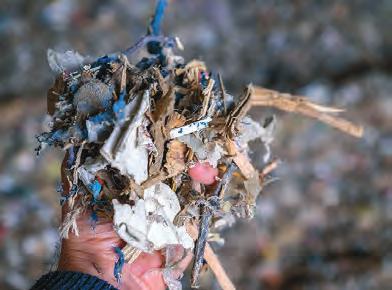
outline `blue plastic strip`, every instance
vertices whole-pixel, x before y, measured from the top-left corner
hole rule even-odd
[[[166,6],[167,6],[167,0],[158,0],[156,5],[155,12],[155,13],[151,22],[151,30],[152,35],[156,36],[160,35],[160,31],[161,25],[163,18]]]
[[[91,186],[89,186],[93,194],[94,200],[97,200],[102,189],[102,185],[96,180],[94,182],[89,185]]]
[[[118,284],[119,283],[121,279],[121,275],[122,269],[124,265],[125,261],[124,253],[122,251],[119,247],[115,247],[114,249],[116,254],[118,255],[118,259],[115,263],[114,268],[114,275],[117,280]]]

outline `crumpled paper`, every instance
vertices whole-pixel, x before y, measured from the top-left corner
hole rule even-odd
[[[182,245],[185,249],[189,249],[193,248],[193,239],[188,235],[184,226],[177,226],[173,224],[173,220],[180,210],[180,205],[176,194],[165,183],[159,183],[148,188],[144,192],[144,198],[137,200],[134,206],[126,204],[120,204],[115,198],[113,201],[114,214],[113,221],[115,230],[121,238],[129,244],[146,252],[162,249],[168,245],[177,244]]]

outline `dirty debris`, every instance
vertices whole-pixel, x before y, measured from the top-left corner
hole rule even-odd
[[[190,134],[197,131],[202,130],[208,127],[209,122],[212,120],[209,116],[208,118],[201,120],[195,122],[185,126],[178,128],[172,129],[170,132],[170,137],[173,138],[177,138],[184,135]]]
[[[274,115],[261,124],[251,119],[247,114],[252,105],[277,107],[282,110],[297,112],[313,117],[355,136],[361,136],[362,130],[345,120],[329,115],[339,110],[316,105],[305,100],[248,85],[238,98],[229,95],[225,90],[221,77],[211,73],[203,62],[196,60],[187,62],[175,53],[183,48],[178,38],[164,36],[159,32],[166,1],[159,1],[147,35],[134,45],[120,53],[107,55],[88,62],[75,51],[62,55],[48,50],[48,57],[51,68],[59,74],[54,85],[48,92],[48,111],[51,116],[51,130],[39,135],[40,148],[47,146],[56,146],[68,151],[66,175],[72,189],[66,199],[71,210],[62,228],[62,236],[66,237],[69,230],[77,232],[76,217],[81,211],[81,204],[113,218],[114,231],[128,244],[122,249],[116,249],[117,261],[113,273],[119,281],[123,262],[131,262],[142,252],[165,249],[173,245],[180,245],[185,249],[194,251],[194,262],[191,282],[193,287],[198,287],[200,270],[206,256],[213,257],[210,267],[218,276],[218,281],[225,281],[222,289],[235,289],[232,285],[223,270],[208,244],[210,228],[223,228],[223,224],[231,224],[235,218],[253,218],[257,197],[262,189],[266,171],[259,173],[250,161],[248,143],[258,138],[267,149],[264,157],[265,167],[271,164],[271,148],[276,120]],[[171,289],[180,289],[179,284],[166,272],[165,279]],[[197,176],[200,171],[213,173],[210,178]],[[140,52],[143,57],[136,61],[129,62]],[[83,198],[83,203],[75,205],[75,199]],[[192,233],[188,230],[196,225]]]

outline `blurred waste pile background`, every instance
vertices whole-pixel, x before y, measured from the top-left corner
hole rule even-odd
[[[223,234],[227,242],[222,246],[214,245],[228,274],[239,289],[388,289],[392,283],[392,168],[392,81],[392,37],[388,30],[391,25],[392,1],[273,1],[173,0],[168,8],[163,25],[163,32],[180,38],[185,47],[184,56],[188,61],[195,57],[206,62],[211,70],[221,73],[227,90],[236,96],[248,82],[273,89],[308,96],[310,100],[327,106],[331,105],[348,109],[345,117],[365,125],[365,137],[359,141],[313,120],[271,110],[278,117],[272,155],[283,160],[259,199],[255,219],[240,222]],[[115,1],[77,0],[42,1],[4,0],[0,3],[0,31],[2,56],[0,60],[0,131],[0,289],[26,289],[53,264],[58,245],[59,197],[54,188],[58,181],[62,152],[49,150],[36,159],[33,151],[37,146],[34,136],[45,130],[46,91],[53,81],[46,59],[47,47],[59,50],[74,49],[85,55],[96,57],[128,47],[145,33],[146,21],[153,10],[154,1],[119,0]],[[202,289],[219,289],[211,273],[202,276]],[[252,147],[252,160],[263,157],[263,147],[256,143]],[[256,120],[264,120],[266,112],[253,108],[250,115]]]

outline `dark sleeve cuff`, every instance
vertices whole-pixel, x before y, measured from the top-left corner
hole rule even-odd
[[[63,271],[56,271],[54,272],[50,272],[42,277],[34,284],[30,290],[67,290],[71,289],[80,290],[118,290],[107,282],[97,277],[87,274],[79,272]]]

